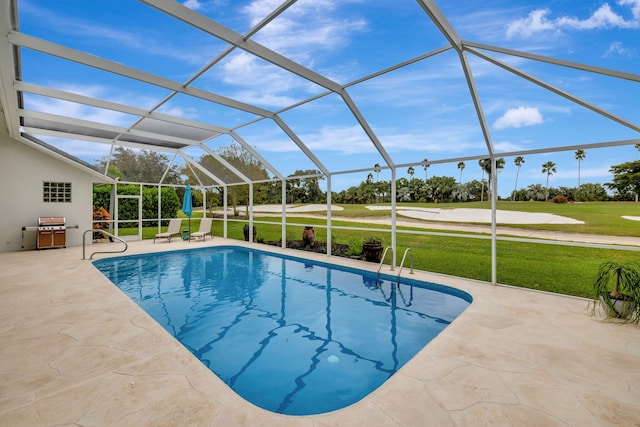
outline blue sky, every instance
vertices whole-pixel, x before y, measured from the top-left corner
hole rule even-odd
[[[342,85],[445,46],[447,42],[414,0],[300,0],[251,39]],[[442,1],[436,2],[461,39],[639,75],[640,71],[640,0],[512,1]],[[395,164],[462,158],[486,154],[487,149],[456,51],[450,50],[350,87],[347,91]],[[181,83],[189,81],[195,73],[227,48],[226,44],[143,3],[122,0],[53,2],[42,0],[20,0],[19,4],[21,32]],[[508,72],[472,54],[467,54],[493,145],[498,154],[640,138],[638,131],[616,122]],[[367,168],[385,162],[338,94],[330,94],[279,115],[331,172]],[[192,82],[192,86],[276,112],[327,90],[237,48]],[[23,81],[102,99],[151,109],[169,94],[168,90],[22,48]],[[236,128],[236,132],[284,175],[316,167],[271,119],[252,122],[257,116],[178,94],[157,111],[226,128]],[[640,83],[486,51],[481,52],[635,125],[640,127]],[[246,33],[282,2],[278,1],[188,0],[182,4],[238,33]],[[519,173],[518,188],[547,181],[541,165],[551,159],[558,170],[549,180],[551,186],[578,186],[578,164],[573,151],[527,155]],[[126,128],[135,124],[136,116],[25,93],[25,109],[51,112]],[[610,165],[640,158],[633,145],[586,150],[586,158],[580,163],[580,182],[604,183],[611,180]],[[43,139],[85,160],[92,161],[109,153],[109,145],[40,135]],[[506,197],[514,187],[517,170],[510,156],[499,176],[499,193]],[[333,190],[340,190],[366,179],[367,171],[333,176]],[[427,175],[461,176],[456,162],[430,165]],[[482,178],[477,160],[468,160],[461,181]],[[213,149],[231,142],[229,135],[206,142]],[[196,159],[205,152],[195,146],[185,151]],[[415,177],[424,177],[425,171],[417,165]],[[390,173],[383,171],[378,178],[390,180]],[[407,176],[405,167],[398,170],[398,177]]]

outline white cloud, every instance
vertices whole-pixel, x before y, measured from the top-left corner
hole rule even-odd
[[[332,0],[317,0],[309,2],[297,2],[256,34],[251,39],[309,68],[321,68],[323,55],[334,55],[337,47],[347,46],[354,32],[365,31],[366,23],[361,18],[345,19],[333,13],[337,6],[343,4]],[[318,86],[244,52],[236,51],[219,64],[213,74],[235,91],[225,94],[232,98],[269,107],[283,107],[324,90]],[[281,4],[281,0],[255,0],[240,10],[253,27]]]
[[[360,126],[333,127],[323,127],[318,134],[302,135],[302,139],[311,150],[318,151],[322,150],[337,151],[344,154],[352,154],[368,152],[371,153],[376,151],[373,144],[364,134]]]
[[[468,129],[462,129],[437,131],[426,134],[402,132],[396,129],[387,129],[379,130],[378,136],[386,150],[390,153],[399,152],[416,151],[421,153],[428,152],[465,152],[469,150],[487,149],[483,142],[474,140]],[[299,133],[299,137],[308,148],[317,153],[329,151],[344,155],[374,153],[378,151],[359,125],[353,126],[326,126],[315,132]],[[271,138],[263,137],[257,147],[263,151],[279,152],[300,151],[290,140],[283,140],[281,135],[275,135]]]
[[[507,37],[511,38],[518,35],[527,38],[536,33],[546,31],[555,30],[554,24],[545,17],[550,14],[550,9],[538,9],[529,13],[528,17],[517,20],[508,25],[507,30]]]
[[[538,9],[531,11],[527,17],[519,19],[511,23],[507,27],[507,37],[512,38],[518,36],[524,38],[528,38],[536,34],[543,32],[556,32],[564,29],[583,30],[588,30],[606,28],[622,28],[631,29],[640,28],[640,0],[621,0],[617,3],[623,7],[629,7],[634,19],[627,20],[621,14],[614,11],[608,3],[603,4],[590,16],[585,19],[581,19],[573,16],[564,16],[554,19],[550,17],[552,11],[548,8],[542,9]]]
[[[188,64],[201,66],[205,61],[210,59],[211,43],[207,44],[200,43],[187,49],[178,44],[174,45],[164,41],[154,33],[148,34],[139,28],[122,25],[116,25],[104,24],[94,20],[84,19],[60,12],[51,10],[28,3],[21,12],[36,16],[40,21],[45,22],[52,30],[64,35],[68,35],[85,40],[96,40],[98,44],[108,44],[112,47],[117,46],[122,50],[128,50],[140,52],[145,55],[151,55],[183,61]],[[216,3],[216,1],[188,0],[188,2],[197,3],[203,6]],[[163,31],[161,28],[156,31]]]
[[[520,106],[520,107],[508,109],[503,116],[496,120],[493,125],[494,129],[515,128],[540,124],[544,121],[541,113],[537,108]]]
[[[573,17],[561,17],[556,22],[556,26],[582,30],[586,30],[611,27],[628,28],[632,28],[637,27],[638,23],[631,21],[627,21],[622,17],[613,11],[609,5],[605,3],[589,17],[583,20]]]
[[[622,6],[630,6],[632,14],[636,20],[640,20],[640,0],[619,0],[617,3]]]
[[[188,0],[183,3],[184,6],[193,10],[198,10],[202,8],[203,7],[200,1],[198,0]]]
[[[171,107],[164,103],[157,111],[164,114],[171,115],[176,117],[196,119],[200,118],[198,111],[195,107],[188,108],[186,109],[181,107],[173,106]]]
[[[110,110],[101,109],[61,100],[36,97],[30,97],[28,101],[28,106],[30,110],[45,112],[54,112],[58,115],[72,117],[77,119],[90,121],[98,123],[106,123],[114,126],[127,127],[132,124],[132,118],[126,114]]]
[[[339,3],[334,0],[315,0],[306,2],[298,2],[258,32],[253,39],[271,49],[309,66],[317,59],[317,55],[323,52],[332,52],[336,47],[349,45],[352,33],[367,30],[367,22],[361,18],[346,19],[333,13]],[[280,5],[282,0],[255,0],[241,10],[247,16],[252,26],[256,24]]]
[[[109,154],[110,146],[106,144],[100,144],[54,137],[43,135],[35,135],[40,139],[53,146],[85,161],[89,163],[94,164],[98,162],[100,158]]]
[[[522,150],[526,148],[522,145],[516,144],[512,142],[508,141],[504,141],[500,142],[494,142],[493,146],[496,151],[499,152],[512,152]]]
[[[228,95],[235,99],[250,103],[272,107],[284,107],[292,104],[298,100],[291,96],[296,88],[303,88],[308,95],[310,90],[309,83],[273,65],[263,61],[245,52],[237,51],[228,57],[217,70],[220,78],[226,84],[236,88],[235,92]],[[316,87],[315,93],[319,92],[320,88]]]
[[[200,0],[186,0],[182,2],[184,6],[189,8],[195,11],[204,10],[208,10],[216,7],[225,6],[228,4],[228,0],[210,0],[206,1]]]
[[[631,49],[627,48],[620,42],[615,42],[610,45],[608,49],[603,56],[605,57],[620,56],[631,57],[635,55],[635,49]]]

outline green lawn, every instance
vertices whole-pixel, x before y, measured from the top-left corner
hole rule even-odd
[[[504,241],[497,241],[497,279],[499,283],[582,297],[590,297],[591,284],[600,264],[609,260],[637,260],[640,256],[639,252]],[[414,267],[418,269],[485,281],[491,281],[491,253],[490,240],[446,236],[417,234],[415,229],[398,227],[397,243],[398,247],[398,263],[406,247],[411,247],[414,255]],[[621,215],[640,216],[640,204],[628,202],[615,202],[568,204],[559,204],[536,202],[499,202],[498,209],[553,213],[586,221],[585,226],[565,225],[535,225],[518,227],[596,234],[640,236],[640,222],[621,219]],[[332,229],[333,242],[347,244],[360,241],[367,236],[376,234],[383,238],[385,246],[391,245],[388,227],[366,223],[366,217],[388,216],[390,212],[372,211],[366,210],[364,205],[344,205],[345,210],[334,213],[333,227],[380,228],[380,232],[354,230]],[[316,225],[316,240],[326,241],[326,220],[317,218],[287,217],[288,224],[302,224],[287,226],[286,235],[288,240],[301,240],[303,225]],[[281,239],[281,226],[271,222],[280,222],[280,217],[256,217],[257,239],[264,241],[276,241]],[[228,222],[228,238],[243,240],[243,222]],[[446,208],[466,207],[487,208],[491,206],[487,203],[467,203],[463,204],[429,204],[420,206]],[[364,218],[362,223],[336,221],[335,216],[356,217]],[[143,238],[151,240],[157,231],[157,227],[144,227]],[[215,236],[223,236],[223,221],[214,221],[213,230]],[[191,231],[199,228],[199,217],[193,216],[191,222]]]
[[[623,219],[621,216],[640,216],[640,203],[632,202],[597,202],[560,204],[549,202],[521,202],[497,201],[497,209],[515,211],[558,214],[586,222],[582,225],[574,225],[558,224],[552,225],[546,224],[508,225],[514,228],[557,231],[620,236],[635,236],[640,237],[640,222]],[[420,207],[445,209],[466,208],[478,208],[491,209],[491,202],[469,202],[467,203],[398,203],[398,206]],[[389,211],[374,211],[366,209],[364,205],[338,205],[345,209],[341,211],[334,211],[333,216],[356,217],[384,217],[390,215]]]

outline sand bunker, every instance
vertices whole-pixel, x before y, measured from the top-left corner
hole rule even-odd
[[[635,221],[640,221],[640,216],[622,216],[623,220],[624,219]]]
[[[328,206],[324,204],[310,204],[308,205],[286,205],[286,212],[290,213],[313,212],[326,212]],[[253,211],[257,213],[282,213],[282,205],[274,204],[269,205],[254,205]],[[339,206],[332,205],[332,211],[340,211],[344,209]],[[238,210],[244,211],[244,207],[238,207]]]
[[[469,223],[491,223],[491,209],[464,208],[447,209],[433,208],[415,208],[402,206],[397,208],[398,215],[422,220]],[[545,213],[535,213],[516,211],[496,210],[496,216],[497,223],[504,224],[583,224],[584,222],[567,217]],[[370,210],[391,210],[391,206],[367,206],[366,208]]]
[[[491,223],[491,211],[488,209],[466,208],[445,209],[439,208],[409,207],[397,207],[397,214],[409,218],[431,221],[470,223]],[[567,217],[545,213],[535,213],[516,211],[497,210],[497,223],[504,224],[583,224],[584,222]],[[312,212],[321,213],[326,212],[327,208],[325,204],[293,205],[286,205],[286,213],[308,213]],[[275,204],[257,205],[252,209],[256,213],[282,213],[282,205]],[[391,206],[365,206],[370,210],[391,210]],[[332,211],[339,211],[343,210],[341,206],[332,205]],[[640,221],[640,217],[622,217],[626,219],[631,219]],[[244,212],[244,207],[239,205],[238,210]]]

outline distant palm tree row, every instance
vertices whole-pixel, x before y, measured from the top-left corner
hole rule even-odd
[[[491,196],[492,174],[492,162],[490,158],[479,159],[478,164],[482,171],[482,177],[480,181],[474,180],[463,183],[463,173],[467,164],[463,161],[457,162],[457,168],[460,172],[458,181],[454,178],[445,176],[428,176],[429,161],[425,158],[421,163],[425,173],[424,180],[415,178],[415,169],[412,165],[408,167],[407,172],[410,178],[398,178],[397,183],[397,201],[411,201],[432,202],[488,200]],[[524,156],[516,156],[513,163],[517,168],[515,183],[511,197],[511,201],[522,200],[537,200],[544,201],[557,196],[561,196],[574,200],[592,201],[597,200],[605,200],[609,198],[605,189],[599,184],[580,184],[580,162],[586,158],[585,151],[580,149],[575,152],[575,158],[578,162],[578,187],[574,188],[563,187],[557,188],[549,188],[549,178],[557,172],[557,165],[552,161],[548,161],[542,164],[541,172],[546,175],[546,182],[544,187],[539,184],[533,184],[523,189],[518,190],[518,182],[520,169],[525,162]],[[334,200],[338,203],[357,203],[388,202],[391,194],[389,181],[379,181],[379,173],[382,169],[380,165],[376,164],[373,169],[376,175],[369,173],[366,181],[357,186],[334,194]],[[505,158],[496,158],[495,163],[497,173],[505,167]]]
[[[549,196],[549,185],[548,185],[550,176],[557,172],[555,163],[551,161],[546,161],[542,166],[542,173],[546,175],[546,200]],[[482,170],[482,175],[481,182],[484,183],[484,174],[486,173],[488,177],[487,186],[491,189],[491,159],[489,158],[479,159],[478,163]],[[514,190],[512,194],[512,200],[514,200],[517,192],[517,185],[521,166],[526,162],[523,156],[516,156],[514,159],[514,163],[517,168]],[[575,150],[575,158],[578,162],[578,189],[580,186],[580,169],[581,161],[585,159],[586,155],[585,151],[581,149]],[[505,167],[505,158],[499,158],[495,160],[496,166],[496,170],[499,171]],[[465,162],[458,162],[457,167],[460,171],[460,177],[459,182],[462,183],[462,172],[466,166]],[[409,174],[413,179],[413,168],[409,167]],[[423,164],[427,164],[427,159],[424,159]],[[636,148],[638,148],[640,144],[636,144]],[[428,166],[424,166],[426,171]],[[490,190],[488,191],[490,196]]]

